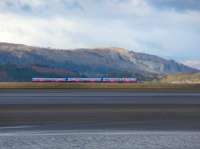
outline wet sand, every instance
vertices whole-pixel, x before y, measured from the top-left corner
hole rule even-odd
[[[112,104],[107,105],[103,104],[89,104],[79,105],[81,104],[66,105],[62,104],[52,105],[53,104],[47,105],[0,105],[0,123],[1,127],[6,126],[34,125],[34,128],[43,129],[65,129],[69,130],[74,129],[113,129],[120,130],[118,129],[141,130],[182,130],[200,130],[200,105],[158,105],[160,104],[153,105],[149,105],[141,104],[137,105],[133,104],[124,104],[120,105]]]

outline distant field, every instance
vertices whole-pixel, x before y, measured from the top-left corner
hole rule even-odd
[[[152,90],[159,91],[195,91],[200,92],[200,84],[172,84],[148,83],[140,83],[136,84],[126,83],[41,83],[21,82],[8,82],[1,82],[0,85],[0,89],[131,89],[140,91],[154,91]]]

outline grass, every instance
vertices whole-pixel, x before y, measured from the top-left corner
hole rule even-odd
[[[2,82],[0,83],[0,87],[1,91],[3,89],[128,89],[138,91],[183,91],[189,91],[200,92],[200,84],[176,84],[156,83],[139,83],[135,84],[127,83],[42,83],[22,82]]]

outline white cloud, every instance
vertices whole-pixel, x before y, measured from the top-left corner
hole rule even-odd
[[[24,16],[18,16],[14,14],[0,14],[0,20],[2,20],[0,23],[0,41],[8,42],[21,43],[32,45],[59,47],[65,46],[65,48],[68,45],[68,43],[70,47],[73,42],[65,37],[70,36],[70,32],[76,29],[76,25],[75,22],[61,18],[42,19],[40,18],[31,18]]]
[[[72,0],[2,0],[0,3],[0,41],[5,42],[10,42],[21,43],[40,46],[62,48],[98,47],[115,46],[122,47],[142,52],[146,52],[163,56],[180,59],[184,59],[191,58],[196,59],[200,57],[200,53],[198,47],[200,47],[200,12],[195,10],[181,12],[173,10],[158,10],[151,6],[144,0]]]
[[[101,23],[101,26],[96,26],[89,20],[79,20],[75,19],[73,20],[62,18],[47,18],[49,19],[35,18],[30,19],[26,16],[20,16],[13,14],[0,14],[0,20],[5,20],[0,22],[0,31],[1,35],[0,37],[0,41],[18,43],[22,43],[30,45],[33,45],[58,48],[80,48],[82,47],[117,46],[129,47],[137,45],[137,43],[134,43],[134,38],[129,29],[126,28],[123,23],[117,21],[113,21],[108,23],[102,24],[102,21],[94,23]],[[124,28],[124,30],[117,30],[120,28]],[[127,39],[123,41],[120,39],[126,39]]]
[[[112,16],[131,15],[147,15],[151,10],[151,9],[146,3],[144,0],[91,0],[47,0],[2,0],[4,1],[0,1],[0,5],[1,11],[5,11],[7,10],[9,11],[31,13],[26,11],[28,10],[26,9],[30,9],[32,14],[49,15],[70,15],[68,14],[73,15],[75,12],[75,16],[78,12],[79,15],[84,14],[89,17],[104,17],[104,15],[108,15],[106,17]]]
[[[200,70],[200,60],[186,60],[188,61],[183,61],[182,63],[189,66],[197,69]]]

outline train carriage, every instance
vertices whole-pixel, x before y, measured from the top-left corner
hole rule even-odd
[[[102,79],[100,78],[67,78],[67,82],[84,82],[82,83],[87,82],[101,82]]]
[[[32,78],[32,82],[66,82],[66,78]]]
[[[109,83],[136,83],[137,81],[137,79],[135,78],[103,78],[103,82],[107,83],[111,82]]]
[[[102,83],[100,82],[105,83],[137,83],[137,79],[135,78],[102,78],[104,77],[100,78],[83,78],[75,77],[77,78],[68,77],[66,78],[32,78],[32,82],[67,82],[76,83],[74,82],[81,83],[93,83],[91,82]]]

